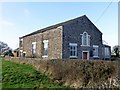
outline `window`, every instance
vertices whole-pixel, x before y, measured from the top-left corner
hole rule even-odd
[[[20,39],[20,47],[23,47],[23,39]]]
[[[70,58],[77,58],[77,44],[75,43],[71,43],[69,44],[70,46]]]
[[[24,58],[26,56],[26,52],[24,50],[23,55]]]
[[[48,57],[48,40],[43,40],[43,47],[44,45],[43,53],[43,57]]]
[[[36,42],[32,42],[32,55],[35,55],[36,51]]]
[[[90,35],[87,34],[87,32],[83,32],[85,33],[81,34],[82,36],[82,46],[90,46]]]
[[[93,57],[98,57],[98,46],[97,45],[93,45]]]
[[[90,45],[90,35],[88,35],[88,45]]]
[[[20,50],[20,57],[24,56],[23,55],[23,50]]]
[[[87,33],[83,33],[83,45],[87,45]]]
[[[105,47],[105,56],[109,56],[109,48],[107,47]]]

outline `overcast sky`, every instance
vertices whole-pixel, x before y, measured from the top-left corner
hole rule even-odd
[[[111,4],[105,12],[104,11],[106,8],[110,3],[111,2],[75,2],[77,3],[73,2],[48,2],[43,3],[41,2],[21,2],[23,3],[17,2],[3,2],[5,3],[0,3],[1,8],[0,12],[1,12],[0,16],[1,14],[0,24],[2,27],[0,30],[0,41],[2,41],[6,43],[13,49],[17,48],[19,44],[19,37],[30,33],[39,29],[41,29],[45,27],[69,20],[83,15],[87,15],[87,16],[98,28],[103,34],[103,40],[105,40],[109,45],[113,47],[113,46],[118,44],[118,3],[116,2],[112,2]],[[102,17],[98,20],[102,13],[103,13]]]

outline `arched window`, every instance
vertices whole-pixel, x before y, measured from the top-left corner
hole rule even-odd
[[[83,45],[87,45],[87,33],[85,31],[83,34]]]
[[[90,34],[89,36],[87,32],[83,32],[82,37],[82,45],[85,46],[89,46],[90,44]]]

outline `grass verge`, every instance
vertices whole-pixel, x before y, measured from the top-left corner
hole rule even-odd
[[[19,64],[9,61],[5,61],[7,60],[2,59],[2,88],[64,88],[64,86],[61,86],[52,82],[46,75],[44,75],[41,73],[35,70],[35,68],[34,68],[30,65],[23,64]]]

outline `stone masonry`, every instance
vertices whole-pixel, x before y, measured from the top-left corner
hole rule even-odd
[[[34,34],[36,35],[31,35],[26,37],[22,37],[23,39],[23,45],[22,49],[21,47],[19,48],[26,52],[26,55],[24,56],[28,57],[32,57],[32,53],[31,50],[32,46],[32,42],[36,42],[36,52],[35,57],[37,58],[41,58],[42,60],[43,50],[43,40],[47,40],[49,41],[48,46],[49,50],[48,48],[48,58],[51,59],[62,58],[62,27],[57,27],[57,28],[50,30],[46,32],[40,33]]]
[[[83,51],[88,51],[88,53],[92,51],[93,49],[93,45],[95,45],[99,46],[98,51],[99,60],[104,58],[104,46],[102,42],[102,32],[90,21],[86,15],[83,16],[79,17],[65,22],[61,23],[48,27],[45,28],[34,32],[30,34],[23,36],[18,39],[22,40],[23,39],[22,43],[23,45],[19,47],[20,53],[25,53],[25,57],[32,57],[32,42],[36,42],[36,47],[35,58],[46,59],[56,59],[69,58],[70,54],[70,50],[69,43],[77,43],[77,58],[82,59],[82,55]],[[87,32],[90,37],[90,46],[82,46],[82,36],[83,32]],[[48,40],[48,57],[42,57],[43,55],[43,40]],[[93,59],[94,58],[89,55],[89,59]],[[108,46],[110,52],[110,46]],[[107,45],[106,46],[107,48]],[[110,56],[109,57],[110,59]]]

